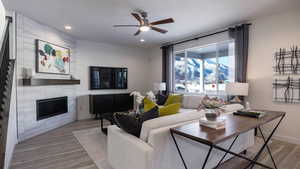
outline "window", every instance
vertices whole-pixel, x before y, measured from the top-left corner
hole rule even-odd
[[[174,86],[175,92],[186,93],[190,93],[219,92],[225,90],[225,83],[234,81],[235,70],[234,53],[234,41],[227,41],[220,43],[214,44],[175,52],[174,63]]]

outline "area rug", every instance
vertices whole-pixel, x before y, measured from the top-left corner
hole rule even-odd
[[[100,128],[90,128],[92,129],[82,130],[81,130],[73,132],[74,135],[86,151],[90,157],[94,162],[99,169],[112,169],[109,164],[107,160],[107,148],[106,150],[107,144],[107,137],[102,133]]]
[[[73,132],[74,135],[86,151],[87,153],[94,162],[99,169],[113,169],[109,164],[107,158],[107,136],[106,136],[102,133],[100,128],[92,128],[85,130],[81,130]],[[221,169],[237,169],[241,168],[235,166],[245,166],[249,164],[245,161],[237,158],[232,158],[234,159],[229,160],[219,167]],[[256,145],[252,147],[248,150],[247,157],[252,156],[255,154],[252,152],[257,152],[262,144],[263,144],[263,142],[261,138],[256,137],[255,144]],[[260,162],[269,163],[270,159],[267,155],[266,157],[260,160]],[[275,152],[273,153],[277,153],[277,149],[273,151]]]

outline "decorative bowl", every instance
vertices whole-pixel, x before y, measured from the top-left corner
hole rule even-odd
[[[212,121],[216,121],[218,116],[216,113],[205,113],[205,116],[207,120]]]

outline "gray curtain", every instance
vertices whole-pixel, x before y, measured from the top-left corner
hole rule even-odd
[[[240,25],[233,28],[229,28],[229,36],[235,40],[235,67],[236,71],[235,76],[235,81],[238,82],[246,82],[247,78],[247,69],[248,55],[249,35],[249,24],[242,24],[244,25]]]
[[[166,95],[173,92],[173,87],[172,83],[173,79],[173,71],[172,73],[173,67],[173,52],[174,48],[173,45],[169,45],[167,46],[163,46],[162,49],[162,82],[165,82],[166,84],[166,91],[163,93],[166,94]]]

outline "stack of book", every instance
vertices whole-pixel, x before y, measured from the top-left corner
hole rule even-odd
[[[221,118],[217,118],[217,120],[213,121],[207,120],[206,117],[204,117],[199,120],[200,125],[206,127],[218,130],[223,129],[225,129],[225,119]]]
[[[262,111],[248,110],[239,110],[239,111],[232,113],[235,115],[245,116],[249,117],[258,118],[264,117],[266,113]]]

